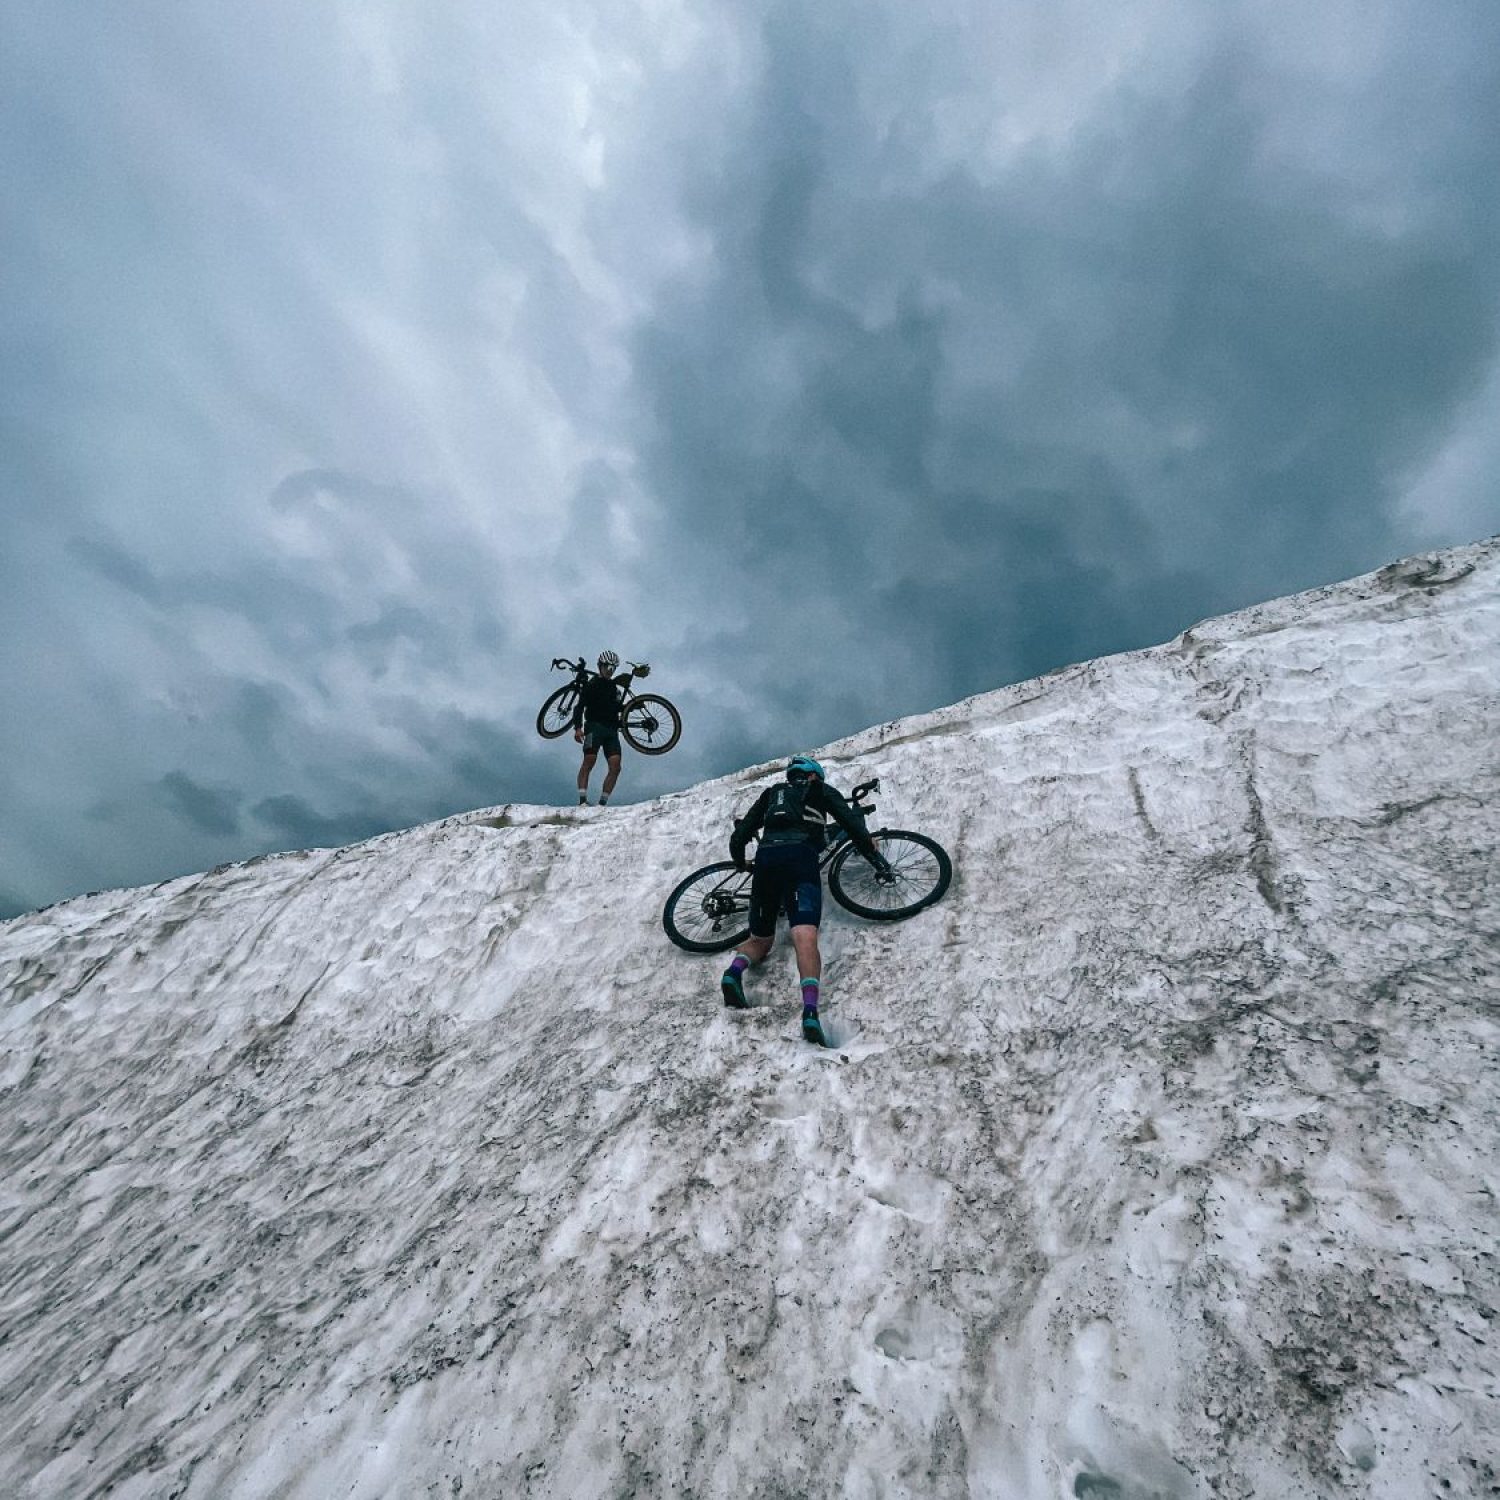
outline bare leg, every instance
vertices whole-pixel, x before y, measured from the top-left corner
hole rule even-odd
[[[607,797],[612,793],[620,774],[621,768],[621,757],[618,753],[607,757],[607,773],[602,788],[602,795]]]
[[[757,964],[764,960],[773,945],[774,937],[762,937],[750,936],[740,945],[736,951],[747,958],[750,964]]]
[[[800,979],[820,979],[822,966],[818,938],[818,927],[805,924],[791,928],[790,934],[796,956]]]
[[[580,794],[586,794],[591,774],[597,759],[597,750],[584,750],[581,766],[577,780],[577,787]]]

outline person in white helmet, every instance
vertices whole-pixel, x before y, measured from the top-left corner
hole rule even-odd
[[[615,674],[620,661],[616,653],[607,649],[597,657],[597,675],[590,677],[581,692],[574,713],[574,739],[583,746],[583,757],[577,781],[579,805],[587,805],[589,781],[600,750],[605,753],[607,769],[599,800],[601,806],[607,804],[619,778],[621,767],[620,712],[628,689],[628,680],[617,680]]]

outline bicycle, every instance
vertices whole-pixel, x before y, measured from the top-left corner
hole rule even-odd
[[[894,878],[883,883],[841,826],[837,825],[819,856],[819,870],[826,870],[830,892],[839,904],[856,915],[881,922],[906,919],[938,901],[946,893],[952,878],[952,861],[939,843],[920,833],[888,827],[870,831],[872,839],[891,866]],[[681,881],[667,898],[662,919],[664,930],[674,944],[691,953],[713,953],[735,947],[748,936],[751,873],[728,860],[703,867]],[[866,799],[880,788],[878,778],[857,785],[849,800],[862,821],[868,819],[876,804]]]
[[[629,694],[633,677],[645,678],[649,673],[649,664],[626,663],[628,671],[614,680],[623,685],[626,697],[621,710],[621,735],[637,752],[649,755],[664,754],[675,746],[681,735],[681,718],[677,709],[671,702],[656,694]],[[545,739],[557,738],[571,728],[582,688],[593,674],[581,656],[577,662],[553,658],[552,669],[571,671],[574,675],[572,681],[555,691],[545,701],[536,719],[537,732]]]

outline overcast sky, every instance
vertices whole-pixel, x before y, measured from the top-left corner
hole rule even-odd
[[[1166,640],[1196,619],[1500,530],[1500,9],[1488,0],[1200,0],[821,0],[805,3],[260,0],[248,6],[11,0],[0,11],[0,915],[101,886],[140,883],[273,849],[324,844],[508,799],[571,802],[577,750],[533,732],[554,653],[643,657],[687,721],[681,746],[658,761],[628,755],[622,795],[642,797],[1082,659]]]

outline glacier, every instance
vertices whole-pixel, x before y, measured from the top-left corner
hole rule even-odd
[[[824,993],[842,1045],[824,1052],[801,1042],[789,945],[751,977],[754,1010],[725,1012],[716,985],[723,960],[680,953],[662,935],[661,902],[680,876],[724,854],[730,820],[779,769],[766,764],[642,804],[578,809],[502,804],[353,846],[273,856],[144,889],[87,896],[0,925],[0,1494],[21,1497],[809,1496],[1109,1500],[1500,1494],[1496,1085],[1500,1038],[1500,539],[1404,560],[1370,575],[1203,623],[1163,646],[1082,664],[813,749],[839,787],[880,776],[879,822],[930,832],[952,853],[957,874],[944,902],[903,924],[873,925],[827,904]]]

